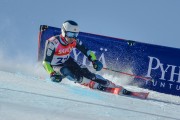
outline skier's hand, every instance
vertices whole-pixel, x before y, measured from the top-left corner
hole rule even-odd
[[[91,63],[93,64],[93,68],[97,71],[99,71],[103,68],[103,64],[98,60],[95,60]]]
[[[61,82],[63,77],[55,72],[54,72],[50,74],[50,79],[54,82],[59,82],[57,83]]]

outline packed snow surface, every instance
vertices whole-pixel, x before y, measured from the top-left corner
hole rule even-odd
[[[151,91],[128,85],[128,81],[132,80],[126,76],[115,77],[111,73],[103,70],[100,74],[109,79],[110,79],[117,84],[122,85],[126,88],[130,90],[137,91],[150,91],[149,99],[145,100],[135,98],[126,96],[115,95],[90,89],[86,87],[76,84],[72,81],[65,79],[60,83],[54,83],[50,81],[48,76],[45,71],[40,65],[34,66],[29,63],[25,65],[19,64],[12,68],[11,64],[5,65],[1,65],[0,76],[0,120],[20,120],[18,119],[27,120],[37,119],[40,120],[61,120],[59,119],[68,120],[120,120],[118,119],[125,120],[176,120],[180,120],[180,97],[176,96],[168,95]]]

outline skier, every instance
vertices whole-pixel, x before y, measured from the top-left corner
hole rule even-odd
[[[71,52],[73,48],[77,48],[79,50],[86,56],[87,56],[88,60],[92,62],[93,67],[96,71],[100,71],[103,67],[103,64],[98,60],[93,52],[83,45],[82,41],[80,41],[77,37],[79,33],[79,27],[77,23],[71,20],[67,20],[62,24],[61,33],[60,35],[54,36],[50,38],[46,41],[44,55],[43,65],[45,69],[50,75],[50,79],[54,82],[61,82],[62,79],[66,77],[67,78],[76,82],[82,85],[88,86],[93,89],[97,89],[103,91],[109,91],[113,90],[109,88],[113,88],[117,87],[115,84],[99,75],[93,73],[88,70],[85,66],[81,65],[80,65],[70,56],[70,52]],[[131,92],[121,87],[122,88],[121,90],[123,94],[129,95],[132,93]],[[119,91],[117,91],[117,94],[119,94]]]

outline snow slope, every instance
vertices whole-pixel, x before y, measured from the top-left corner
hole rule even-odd
[[[51,82],[42,67],[38,65],[34,66],[29,63],[25,65],[26,64],[20,63],[22,64],[17,64],[12,69],[11,64],[2,64],[0,68],[0,120],[20,120],[18,119],[27,120],[61,120],[59,119],[68,120],[120,120],[162,120],[180,120],[180,97],[168,95],[163,94],[150,91],[149,99],[145,100],[124,96],[120,96],[102,92],[90,89],[79,85],[65,79],[59,84]],[[129,78],[122,76],[121,80],[119,80],[108,73],[104,73],[103,76],[109,79],[114,80],[115,83],[119,84],[123,83],[126,88],[135,91],[149,91],[132,86],[127,86],[123,80],[128,80]]]

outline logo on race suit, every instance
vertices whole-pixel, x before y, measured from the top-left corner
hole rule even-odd
[[[59,56],[65,55],[69,55],[72,50],[76,45],[76,42],[71,43],[73,44],[69,44],[66,46],[62,46],[64,45],[60,44],[57,46],[55,54]]]
[[[70,48],[59,49],[58,51],[58,55],[62,55],[69,54],[72,50],[74,47],[68,47]]]
[[[158,86],[162,88],[166,88],[171,89],[180,90],[180,66],[173,65],[169,64],[165,64],[161,63],[160,59],[159,59],[156,57],[148,56],[149,60],[149,63],[146,77],[151,77],[156,74],[159,75],[160,75],[158,79],[153,82],[153,86]]]

